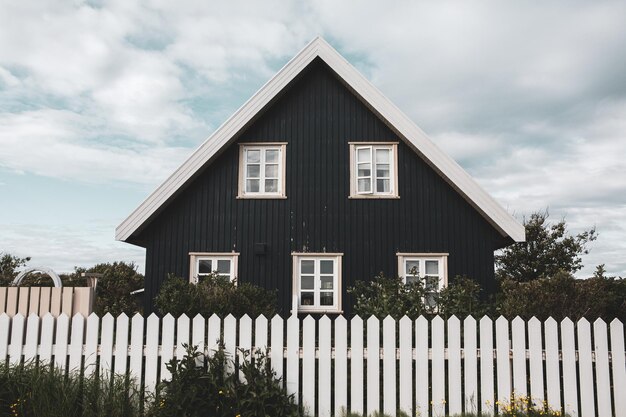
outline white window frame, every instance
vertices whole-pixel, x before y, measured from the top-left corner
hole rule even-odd
[[[204,260],[210,260],[216,265],[218,260],[228,260],[232,263],[228,277],[230,281],[236,281],[238,270],[238,259],[239,253],[233,252],[227,253],[205,252],[189,252],[190,260],[190,265],[189,282],[195,284],[199,283],[199,261]],[[225,275],[224,273],[219,275]]]
[[[439,292],[444,288],[448,286],[448,269],[447,265],[448,253],[397,253],[398,263],[398,276],[402,278],[404,283],[406,284],[406,261],[419,261],[419,278],[424,281],[426,268],[425,267],[426,261],[438,261],[439,277],[437,292]]]
[[[285,190],[286,166],[286,142],[269,142],[267,143],[241,143],[239,150],[239,166],[238,193],[237,198],[244,199],[252,198],[269,199],[286,198]],[[276,192],[264,192],[265,182],[265,152],[268,150],[276,150],[279,152],[278,163],[278,188]],[[251,150],[256,150],[260,151],[261,156],[259,164],[260,168],[259,177],[259,192],[254,192],[246,191],[247,169],[247,152]]]
[[[399,198],[398,189],[398,142],[349,142],[350,150],[350,199],[364,199],[371,198],[375,199],[386,198]],[[390,183],[390,192],[380,192],[376,191],[376,150],[385,149],[390,151],[389,170],[389,177],[384,179],[389,179]],[[358,191],[358,180],[362,177],[358,177],[358,163],[357,152],[361,149],[368,149],[370,153],[370,176],[365,178],[370,178],[370,191]]]
[[[292,309],[292,314],[295,310],[299,313],[314,313],[339,314],[343,313],[342,308],[342,261],[343,253],[292,253],[293,272],[292,273],[292,294],[293,298]],[[334,304],[331,306],[321,306],[319,302],[321,291],[320,286],[321,278],[320,280],[319,260],[331,260],[334,262],[333,269],[333,300]],[[315,301],[313,305],[301,305],[301,291],[312,291],[307,289],[301,290],[301,283],[300,275],[301,268],[301,260],[312,260],[316,261],[314,274],[314,299]]]

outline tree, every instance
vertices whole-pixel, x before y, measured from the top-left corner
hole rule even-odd
[[[0,286],[9,286],[18,274],[19,273],[18,269],[26,265],[26,263],[32,258],[28,257],[22,258],[12,255],[8,253],[0,252]]]
[[[568,233],[565,219],[551,225],[547,220],[549,216],[548,211],[533,213],[528,221],[524,222],[526,230],[526,242],[516,243],[505,248],[500,254],[495,257],[497,278],[501,280],[508,279],[519,282],[526,282],[541,278],[548,278],[554,276],[561,271],[570,274],[577,272],[583,267],[581,256],[588,253],[587,244],[597,238],[595,227],[573,236]]]

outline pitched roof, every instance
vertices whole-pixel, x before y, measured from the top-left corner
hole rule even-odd
[[[313,40],[292,59],[194,151],[192,155],[122,222],[116,229],[116,240],[125,241],[142,229],[175,194],[224,147],[298,75],[312,61],[318,57],[326,63],[354,93],[458,192],[494,227],[504,236],[516,241],[525,241],[525,228],[514,218],[481,187],[473,179],[467,172],[428,138],[426,134],[320,36]]]

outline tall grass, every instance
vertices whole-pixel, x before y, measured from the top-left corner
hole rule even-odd
[[[133,417],[141,415],[141,403],[139,393],[127,378],[119,376],[83,376],[73,373],[66,375],[63,371],[51,366],[28,363],[16,366],[8,366],[0,363],[0,416],[21,417],[39,416],[52,417]]]

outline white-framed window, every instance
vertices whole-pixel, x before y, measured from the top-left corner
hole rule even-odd
[[[411,284],[422,280],[426,293],[424,302],[427,306],[434,307],[436,303],[435,298],[439,291],[447,286],[447,253],[398,253],[398,275],[404,279],[405,284]]]
[[[239,253],[232,252],[230,253],[218,253],[190,252],[190,273],[189,282],[194,283],[202,282],[203,278],[215,272],[219,276],[232,281],[236,279]]]
[[[398,180],[397,165],[397,143],[350,142],[350,198],[399,198],[398,193],[397,186]]]
[[[341,313],[341,285],[342,253],[293,253],[293,276],[294,306],[300,312],[335,313]]]
[[[286,143],[242,143],[240,147],[239,182],[238,198],[285,198]]]

